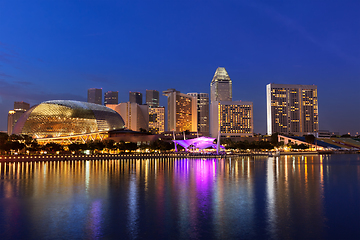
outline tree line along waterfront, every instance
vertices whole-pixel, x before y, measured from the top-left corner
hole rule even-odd
[[[106,139],[101,141],[89,141],[85,143],[72,143],[67,145],[51,142],[44,144],[39,144],[36,139],[26,135],[8,135],[5,133],[0,133],[0,155],[19,155],[42,154],[97,154],[140,153],[149,153],[170,152],[174,151],[174,142],[159,139],[146,144],[144,143],[139,144],[134,142],[116,142],[113,140]],[[219,143],[224,146],[227,151],[243,152],[248,151],[267,151],[280,148],[286,146],[288,149],[297,151],[300,150],[305,150],[309,148],[308,144],[300,144],[290,143],[286,145],[282,142],[278,142],[277,134],[273,134],[269,141],[259,140],[261,141],[233,141],[230,139],[224,139]],[[306,139],[309,144],[312,143],[315,139],[314,137]],[[178,151],[184,151],[184,148],[178,145]]]

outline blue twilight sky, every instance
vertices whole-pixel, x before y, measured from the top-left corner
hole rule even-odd
[[[354,134],[360,131],[360,1],[260,1],[256,0],[246,1],[149,1],[73,1],[47,1],[8,1],[0,0],[0,130],[6,131],[8,110],[13,109],[13,101],[25,101],[33,105],[50,99],[70,99],[86,101],[88,88],[101,88],[105,91],[119,91],[119,101],[128,101],[128,91],[139,91],[145,93],[146,89],[164,90],[174,88],[182,92],[209,92],[211,79],[217,67],[222,66],[226,68],[233,82],[233,99],[254,102],[254,132],[266,134],[266,108],[265,85],[269,83],[298,84],[313,84],[318,85],[320,129]],[[162,95],[161,104],[166,105],[166,98]]]

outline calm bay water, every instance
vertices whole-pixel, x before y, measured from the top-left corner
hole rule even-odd
[[[0,163],[0,239],[188,239],[360,239],[360,155],[311,155],[309,156],[282,156],[278,158],[258,157],[243,157],[227,159],[154,159],[17,163]]]

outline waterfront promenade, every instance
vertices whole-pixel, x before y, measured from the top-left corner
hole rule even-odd
[[[241,156],[269,156],[269,152],[257,151],[252,152],[239,153],[223,154],[204,154],[182,153],[134,153],[112,154],[92,154],[88,155],[82,154],[59,154],[49,155],[51,154],[43,155],[16,155],[0,156],[0,162],[25,162],[48,161],[56,161],[79,160],[110,160],[133,159],[146,159],[169,158],[227,158]],[[281,152],[281,155],[289,155],[318,154],[318,152],[309,151],[305,152]]]

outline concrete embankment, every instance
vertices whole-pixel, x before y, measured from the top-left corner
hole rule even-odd
[[[223,158],[225,155],[199,155],[199,156],[187,154],[106,154],[84,155],[80,154],[70,155],[64,155],[58,154],[60,155],[20,155],[4,156],[0,156],[0,162],[26,162],[47,161],[51,161],[84,160],[112,160],[135,159],[145,159],[150,158],[148,159],[161,158],[200,158],[204,157],[209,158]]]
[[[265,152],[253,152],[251,153],[240,153],[228,154],[214,155],[183,153],[156,153],[122,154],[103,154],[85,155],[81,154],[69,155],[61,155],[63,154],[55,155],[18,155],[4,156],[0,156],[0,162],[24,162],[47,161],[56,161],[79,160],[111,160],[134,159],[144,159],[167,158],[224,158],[242,156],[266,156],[269,154]]]
[[[86,155],[82,154],[66,155],[61,154],[55,155],[18,155],[0,156],[0,162],[24,162],[47,161],[56,161],[79,160],[111,160],[134,159],[146,159],[169,158],[225,158],[245,156],[269,156],[269,152],[255,152],[233,153],[229,154],[213,155],[185,153],[147,153],[125,154],[100,154]],[[281,152],[280,155],[298,155],[319,154],[318,152]]]

